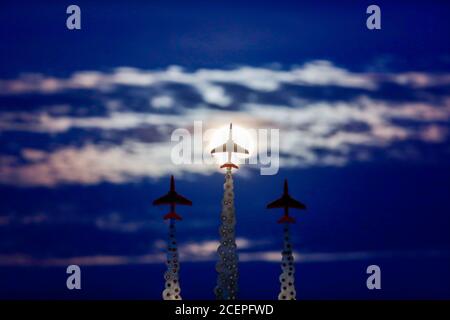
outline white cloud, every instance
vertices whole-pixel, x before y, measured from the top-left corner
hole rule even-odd
[[[39,92],[47,94],[73,89],[91,89],[110,90],[113,86],[121,85],[147,87],[160,85],[166,83],[176,83],[191,86],[201,94],[206,102],[215,103],[221,106],[228,106],[231,102],[231,98],[226,95],[220,83],[226,83],[237,84],[258,91],[276,91],[282,84],[321,85],[333,85],[345,87],[363,88],[372,90],[377,87],[376,80],[369,74],[351,72],[336,66],[327,61],[315,61],[287,70],[281,70],[245,66],[227,70],[215,69],[201,69],[191,72],[186,71],[177,66],[171,66],[164,70],[155,71],[151,70],[142,70],[126,67],[117,68],[112,73],[104,73],[96,71],[78,71],[68,78],[62,78],[48,77],[41,74],[25,74],[17,79],[9,80],[0,80],[0,94],[18,94],[32,92]]]
[[[438,74],[440,73],[431,74],[420,72],[404,72],[406,73],[395,74],[391,74],[387,75],[387,79],[400,85],[408,85],[414,88],[423,88],[435,86],[444,86],[450,84],[450,74]]]
[[[80,148],[72,147],[62,148],[53,152],[47,152],[41,160],[22,165],[13,164],[0,166],[0,182],[31,186],[35,185],[52,186],[59,184],[96,184],[103,181],[114,183],[120,183],[143,178],[158,178],[166,176],[171,173],[181,175],[187,172],[199,174],[209,174],[217,170],[214,166],[198,165],[174,165],[170,159],[171,145],[167,143],[154,143],[150,144],[134,142],[128,142],[118,147],[106,147],[89,144]]]
[[[151,106],[157,109],[165,109],[173,107],[174,103],[174,99],[172,97],[168,96],[157,96],[151,99]]]
[[[438,143],[442,142],[447,138],[448,134],[448,128],[441,126],[432,124],[432,125],[427,126],[420,132],[420,136],[424,142]]]
[[[296,84],[312,86],[325,86],[330,85],[371,90],[375,90],[381,82],[389,81],[402,85],[410,85],[416,88],[421,88],[438,85],[450,85],[450,74],[434,74],[419,72],[409,72],[394,74],[389,74],[353,72],[337,66],[327,60],[310,61],[301,66],[297,66],[287,70],[258,67],[243,66],[232,69],[200,69],[190,72],[178,66],[171,66],[164,70],[143,70],[127,67],[118,68],[109,73],[94,71],[83,71],[75,72],[70,78],[59,78],[37,74],[24,74],[17,79],[7,80],[0,80],[0,94],[16,94],[32,92],[53,93],[64,90],[77,89],[95,89],[108,90],[117,85],[135,86],[144,87],[156,86],[166,83],[176,83],[191,86],[199,91],[201,95],[207,98],[210,91],[218,91],[222,83],[237,84],[257,91],[270,92],[279,89],[281,84]],[[220,98],[224,99],[223,92],[214,94]]]
[[[332,166],[342,166],[351,161],[369,161],[368,155],[354,159],[350,157],[351,152],[361,147],[386,147],[396,142],[411,139],[419,139],[429,142],[438,142],[446,139],[447,129],[431,125],[434,122],[450,121],[450,99],[441,106],[418,103],[393,104],[362,97],[348,102],[324,103],[306,103],[300,107],[278,105],[244,104],[240,110],[229,111],[208,108],[186,109],[180,114],[160,114],[125,112],[113,112],[107,117],[84,117],[53,116],[43,113],[32,115],[16,114],[17,122],[11,121],[14,117],[10,114],[0,114],[0,126],[12,130],[58,133],[74,128],[89,128],[122,130],[150,125],[156,128],[178,127],[190,129],[195,121],[203,121],[206,129],[218,123],[226,123],[229,119],[246,124],[250,128],[280,128],[280,151],[282,155],[280,163],[283,167]],[[22,151],[28,163],[18,164],[14,157],[0,166],[0,182],[8,184],[37,185],[53,186],[61,183],[94,184],[104,181],[120,183],[143,178],[158,178],[171,174],[181,175],[188,173],[208,175],[217,171],[216,166],[193,164],[175,165],[171,160],[171,150],[176,143],[170,141],[170,132],[166,132],[167,138],[163,141],[146,143],[130,139],[119,145],[86,144],[80,147],[68,146],[50,152],[27,148]],[[367,129],[359,131],[344,131],[341,127],[354,122],[365,124]],[[414,121],[428,125],[427,129],[405,127],[397,120]],[[315,149],[320,149],[330,153],[318,155]]]
[[[99,255],[91,256],[81,256],[66,258],[35,258],[31,256],[23,254],[0,254],[0,266],[67,266],[73,264],[85,266],[119,265],[142,264],[160,264],[164,263],[166,258],[163,252],[132,256]],[[368,251],[346,252],[328,252],[304,253],[294,252],[294,258],[296,263],[325,263],[345,261],[365,260],[377,258],[387,259],[392,258],[405,258],[448,257],[450,252],[446,251],[432,250],[412,250],[410,251]],[[189,251],[183,251],[180,247],[180,262],[193,262],[216,261],[216,247],[208,243],[205,247],[201,242],[196,249]],[[281,253],[278,251],[256,251],[254,252],[243,252],[239,253],[239,261],[243,263],[258,261],[256,262],[281,263]]]
[[[59,78],[37,74],[25,74],[16,79],[8,80],[0,80],[0,95],[11,94],[21,94],[33,92],[47,94],[76,89],[87,89],[105,91],[113,90],[117,86],[151,87],[156,90],[163,88],[165,84],[180,84],[190,87],[199,93],[205,103],[209,103],[224,107],[232,105],[235,101],[226,91],[223,84],[239,85],[260,92],[273,92],[279,89],[283,84],[313,86],[333,86],[364,89],[374,91],[384,82],[392,82],[417,88],[425,88],[431,86],[450,84],[450,74],[432,74],[420,72],[409,72],[394,74],[389,74],[353,72],[337,66],[328,61],[320,60],[306,63],[287,70],[259,67],[242,66],[232,69],[200,69],[193,71],[187,71],[178,66],[173,66],[160,70],[143,70],[127,67],[118,68],[109,73],[96,71],[82,71],[76,72],[67,78]],[[154,98],[151,103],[156,108],[168,108],[173,106],[175,101],[171,101],[172,97],[164,95]]]
[[[47,94],[73,89],[114,90],[117,85],[150,88],[154,91],[147,97],[152,108],[167,109],[172,113],[157,113],[150,108],[144,112],[133,112],[118,97],[101,99],[109,114],[86,117],[67,115],[72,106],[66,104],[39,108],[39,111],[27,112],[21,110],[0,112],[0,130],[41,133],[57,136],[71,129],[86,129],[82,134],[89,138],[90,129],[100,130],[107,137],[110,129],[116,131],[152,127],[158,133],[143,142],[134,135],[114,145],[109,142],[106,146],[97,136],[87,140],[83,145],[72,146],[70,142],[51,151],[25,147],[22,151],[22,157],[3,155],[0,159],[0,183],[19,185],[39,185],[52,186],[63,183],[93,184],[105,181],[119,183],[142,178],[158,178],[171,173],[179,175],[189,173],[209,175],[217,170],[213,166],[199,165],[174,165],[169,157],[174,143],[170,142],[171,128],[185,128],[192,131],[193,121],[203,121],[205,130],[231,121],[247,128],[274,128],[280,130],[281,167],[342,166],[351,161],[370,161],[370,153],[364,148],[386,148],[400,141],[415,139],[430,143],[442,143],[447,139],[448,131],[446,125],[450,120],[450,97],[444,96],[436,102],[408,102],[396,103],[374,99],[364,96],[333,102],[313,101],[290,97],[285,104],[269,104],[254,100],[234,101],[235,97],[228,92],[224,84],[240,85],[259,92],[280,94],[281,84],[297,84],[313,86],[325,86],[329,85],[376,90],[384,80],[419,87],[448,83],[447,74],[430,74],[411,72],[394,74],[357,73],[338,67],[327,61],[313,61],[289,70],[243,66],[235,69],[202,69],[190,71],[174,66],[161,70],[143,70],[132,68],[119,68],[110,73],[91,71],[77,72],[67,78],[62,79],[35,74],[22,76],[12,80],[0,80],[0,94],[19,94],[36,91]],[[165,83],[174,83],[188,86],[199,92],[203,102],[192,105],[173,89],[164,88]],[[344,129],[355,123],[360,124],[359,129]],[[401,122],[413,122],[420,125],[408,126]],[[397,150],[389,150],[389,154],[399,156]],[[209,108],[207,102],[223,108]],[[237,108],[225,108],[234,104]]]

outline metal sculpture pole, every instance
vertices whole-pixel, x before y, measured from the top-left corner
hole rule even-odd
[[[219,231],[220,237],[220,244],[217,251],[219,256],[219,260],[216,265],[216,269],[218,273],[217,284],[214,290],[217,299],[222,300],[235,300],[238,290],[238,259],[235,235],[235,229],[236,221],[234,205],[234,196],[232,170],[240,168],[232,162],[232,153],[250,154],[248,150],[237,144],[233,141],[232,128],[232,124],[230,123],[228,140],[223,144],[211,150],[211,154],[220,153],[227,153],[227,162],[220,166],[220,168],[226,168],[224,188],[224,193],[222,202],[221,223]]]
[[[175,191],[175,184],[174,177],[171,176],[169,193],[153,201],[153,205],[170,205],[170,212],[163,216],[164,220],[169,220],[169,231],[167,243],[167,270],[164,274],[165,284],[165,288],[162,293],[163,300],[181,300],[181,290],[179,280],[179,272],[180,266],[176,236],[175,220],[182,221],[182,217],[175,212],[175,205],[192,205],[192,202],[188,199],[182,196]]]
[[[238,291],[238,256],[236,250],[235,228],[236,222],[234,204],[233,178],[230,166],[226,171],[224,187],[224,193],[222,202],[221,223],[219,231],[220,237],[220,244],[217,251],[219,256],[219,260],[216,265],[216,270],[218,273],[217,284],[215,288],[215,294],[217,299],[224,300],[231,300],[235,299]]]
[[[167,244],[167,270],[164,274],[165,284],[165,288],[162,294],[164,300],[182,300],[179,279],[179,271],[180,267],[178,251],[176,239],[176,234],[175,221],[171,218],[169,228],[169,232]]]
[[[289,223],[284,223],[283,230],[283,242],[284,242],[282,254],[282,259],[281,266],[282,272],[279,278],[280,282],[280,292],[278,296],[278,300],[296,300],[295,279],[295,271],[294,258],[292,252],[292,245],[290,240],[290,236]]]
[[[295,279],[295,270],[292,246],[290,239],[290,224],[295,223],[295,218],[289,215],[289,208],[294,209],[305,210],[306,206],[301,202],[296,200],[290,196],[288,189],[288,182],[286,178],[284,185],[284,190],[282,196],[278,199],[266,205],[268,209],[280,208],[284,209],[284,214],[278,221],[278,223],[283,224],[283,245],[281,266],[282,272],[279,277],[280,285],[280,292],[278,296],[278,300],[296,300]]]

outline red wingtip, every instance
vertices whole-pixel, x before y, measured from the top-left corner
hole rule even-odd
[[[181,220],[182,220],[182,217],[178,215],[178,214],[174,212],[171,212],[163,216],[164,220],[170,219]]]
[[[277,222],[281,224],[282,223],[295,223],[295,219],[293,217],[286,215],[285,215],[281,217]]]

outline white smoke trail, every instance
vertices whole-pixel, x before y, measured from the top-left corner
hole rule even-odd
[[[282,262],[281,264],[282,272],[279,278],[281,286],[280,287],[280,292],[278,296],[278,300],[296,300],[295,279],[294,275],[295,271],[294,260],[292,252],[292,245],[290,241],[289,223],[285,223],[283,230],[284,241],[284,245],[282,253]]]
[[[236,222],[234,204],[233,178],[232,177],[231,168],[227,168],[225,178],[221,217],[221,223],[219,231],[220,237],[220,244],[217,250],[219,256],[219,260],[216,265],[216,270],[218,273],[217,284],[214,290],[217,300],[232,300],[236,299],[238,288],[238,257],[236,251],[235,226]]]
[[[179,283],[179,267],[180,269],[178,250],[177,246],[176,237],[175,221],[172,218],[170,221],[167,254],[167,270],[164,275],[165,281],[165,288],[162,293],[162,295],[164,300],[181,300],[181,291]]]

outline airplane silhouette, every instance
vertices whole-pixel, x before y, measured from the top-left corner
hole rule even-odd
[[[153,201],[153,205],[170,205],[170,212],[162,217],[166,220],[169,219],[182,220],[182,217],[175,212],[175,205],[187,205],[191,206],[192,202],[188,199],[180,195],[175,191],[175,186],[174,177],[172,174],[170,182],[170,188],[169,192],[165,195]]]
[[[225,152],[229,153],[228,154],[228,161],[219,168],[233,168],[238,169],[239,167],[231,162],[231,154],[234,153],[238,153],[249,154],[249,151],[235,143],[232,138],[232,123],[230,123],[229,136],[228,140],[221,146],[219,146],[211,150],[211,154]]]
[[[284,208],[284,214],[278,221],[278,223],[295,223],[295,218],[289,215],[289,208],[299,209],[302,210],[306,210],[306,205],[294,199],[289,195],[288,188],[288,182],[285,178],[284,185],[284,191],[282,197],[268,204],[267,207],[268,209],[279,208]]]

